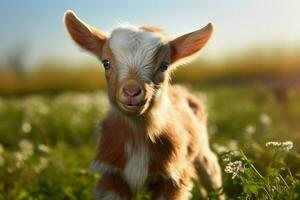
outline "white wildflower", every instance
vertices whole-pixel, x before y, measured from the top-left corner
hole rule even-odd
[[[49,163],[49,159],[45,157],[40,157],[39,159],[39,163],[34,167],[34,171],[37,173],[41,172],[43,170],[47,167]]]
[[[280,147],[281,146],[281,142],[269,141],[270,142],[266,142],[265,146],[268,147]]]
[[[50,151],[51,149],[47,146],[44,144],[39,144],[38,147],[38,149],[42,152],[47,154],[51,152]]]
[[[88,95],[84,94],[81,94],[76,96],[73,101],[75,105],[79,110],[83,112],[87,112],[91,107],[91,99]]]
[[[234,179],[239,173],[244,171],[244,169],[243,165],[241,161],[237,160],[238,161],[230,162],[226,165],[226,166],[224,171],[229,174],[232,174],[232,179]]]
[[[21,128],[24,133],[29,133],[32,129],[32,127],[30,123],[26,122],[23,123]]]
[[[24,159],[24,155],[20,152],[14,152],[13,154],[16,160],[19,161],[23,161]]]
[[[19,146],[22,152],[25,156],[29,156],[33,154],[33,148],[34,150],[33,144],[29,141],[25,139],[23,139],[19,142]]]
[[[267,147],[279,149],[286,151],[288,151],[292,149],[293,147],[293,142],[291,141],[280,142],[274,141],[268,141],[270,142],[266,142],[265,146]]]
[[[23,105],[25,113],[25,117],[28,118],[36,118],[40,116],[41,115],[47,115],[49,112],[49,106],[45,103],[45,99],[42,96],[38,95],[30,95],[30,97],[27,97],[24,102]]]
[[[220,154],[224,153],[228,151],[228,148],[224,146],[217,143],[213,143],[213,147],[216,152]]]
[[[225,162],[229,162],[230,160],[230,158],[228,157],[224,157],[223,160]]]
[[[235,140],[231,140],[228,142],[228,146],[230,150],[234,150],[238,149],[238,142]]]
[[[79,173],[82,175],[86,175],[88,173],[86,169],[82,168],[79,170]]]
[[[39,105],[37,110],[40,114],[45,115],[47,115],[49,113],[49,109],[47,105],[41,102],[40,101],[40,105]]]
[[[28,157],[23,154],[24,153],[18,152],[14,152],[13,154],[15,158],[16,162],[16,167],[19,168],[24,165],[25,162],[27,158]]]
[[[271,120],[270,116],[264,113],[262,114],[261,114],[259,118],[261,123],[262,123],[262,124],[267,126],[271,124]]]
[[[251,148],[256,152],[263,152],[264,150],[261,146],[261,145],[256,142],[252,141],[250,144]]]
[[[100,174],[98,173],[94,173],[93,175],[94,179],[98,180],[100,178]]]
[[[256,129],[253,125],[247,125],[245,129],[246,134],[253,135],[255,133]]]
[[[292,149],[293,147],[293,142],[291,141],[284,141],[286,142],[282,142],[282,148],[286,151],[288,151]]]
[[[7,172],[10,173],[12,173],[14,170],[13,169],[9,167],[8,169],[7,167]]]
[[[229,153],[225,153],[227,154],[223,155],[223,159],[222,157],[223,161],[227,163],[228,162],[230,162],[230,157]]]

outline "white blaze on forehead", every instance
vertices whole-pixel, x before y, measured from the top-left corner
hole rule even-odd
[[[119,69],[119,80],[123,79],[127,76],[129,69],[135,69],[139,77],[144,80],[149,80],[151,76],[151,65],[155,54],[158,49],[162,44],[163,36],[158,33],[146,31],[135,27],[122,27],[114,30],[111,34],[109,41],[109,45],[113,53],[118,65]]]

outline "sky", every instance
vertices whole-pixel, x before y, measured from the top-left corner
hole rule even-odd
[[[47,58],[60,59],[76,62],[93,59],[90,55],[82,52],[71,40],[65,30],[62,19],[64,12],[69,9],[73,10],[83,21],[101,30],[109,32],[121,22],[128,22],[135,25],[156,25],[165,29],[169,34],[173,38],[198,29],[204,26],[209,22],[213,22],[215,26],[215,32],[210,42],[203,52],[203,56],[213,58],[241,48],[276,44],[293,45],[300,44],[300,0],[294,0],[200,0],[159,0],[145,1],[137,0],[119,1],[113,0],[105,1],[99,0],[79,1],[45,0],[41,1],[33,0],[1,0],[0,5],[0,62],[5,60],[10,53],[20,46],[25,46],[28,65],[33,65]]]

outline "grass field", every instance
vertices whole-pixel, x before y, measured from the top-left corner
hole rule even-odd
[[[7,200],[14,199],[93,199],[92,191],[94,186],[101,175],[90,172],[89,165],[95,154],[98,137],[97,124],[103,117],[108,108],[108,104],[104,91],[85,93],[67,92],[54,95],[31,95],[16,97],[0,97],[0,199]],[[300,145],[300,91],[295,88],[290,90],[285,102],[278,102],[270,91],[265,86],[223,86],[217,85],[190,88],[196,94],[206,103],[209,114],[209,130],[212,148],[218,153],[223,170],[224,192],[229,199],[300,199],[300,194]],[[292,146],[282,146],[278,143],[273,143],[274,148],[264,146],[267,141],[293,141],[293,149],[286,151]],[[193,193],[193,199],[201,199],[199,192],[195,187]],[[142,194],[136,199],[147,199],[146,194]]]

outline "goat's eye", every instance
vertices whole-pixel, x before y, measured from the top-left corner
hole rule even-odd
[[[108,59],[104,59],[103,61],[102,59],[102,63],[106,71],[107,70],[110,68],[110,61]]]
[[[161,63],[159,69],[161,72],[165,72],[168,68],[169,67],[169,63],[164,61],[162,62]]]

